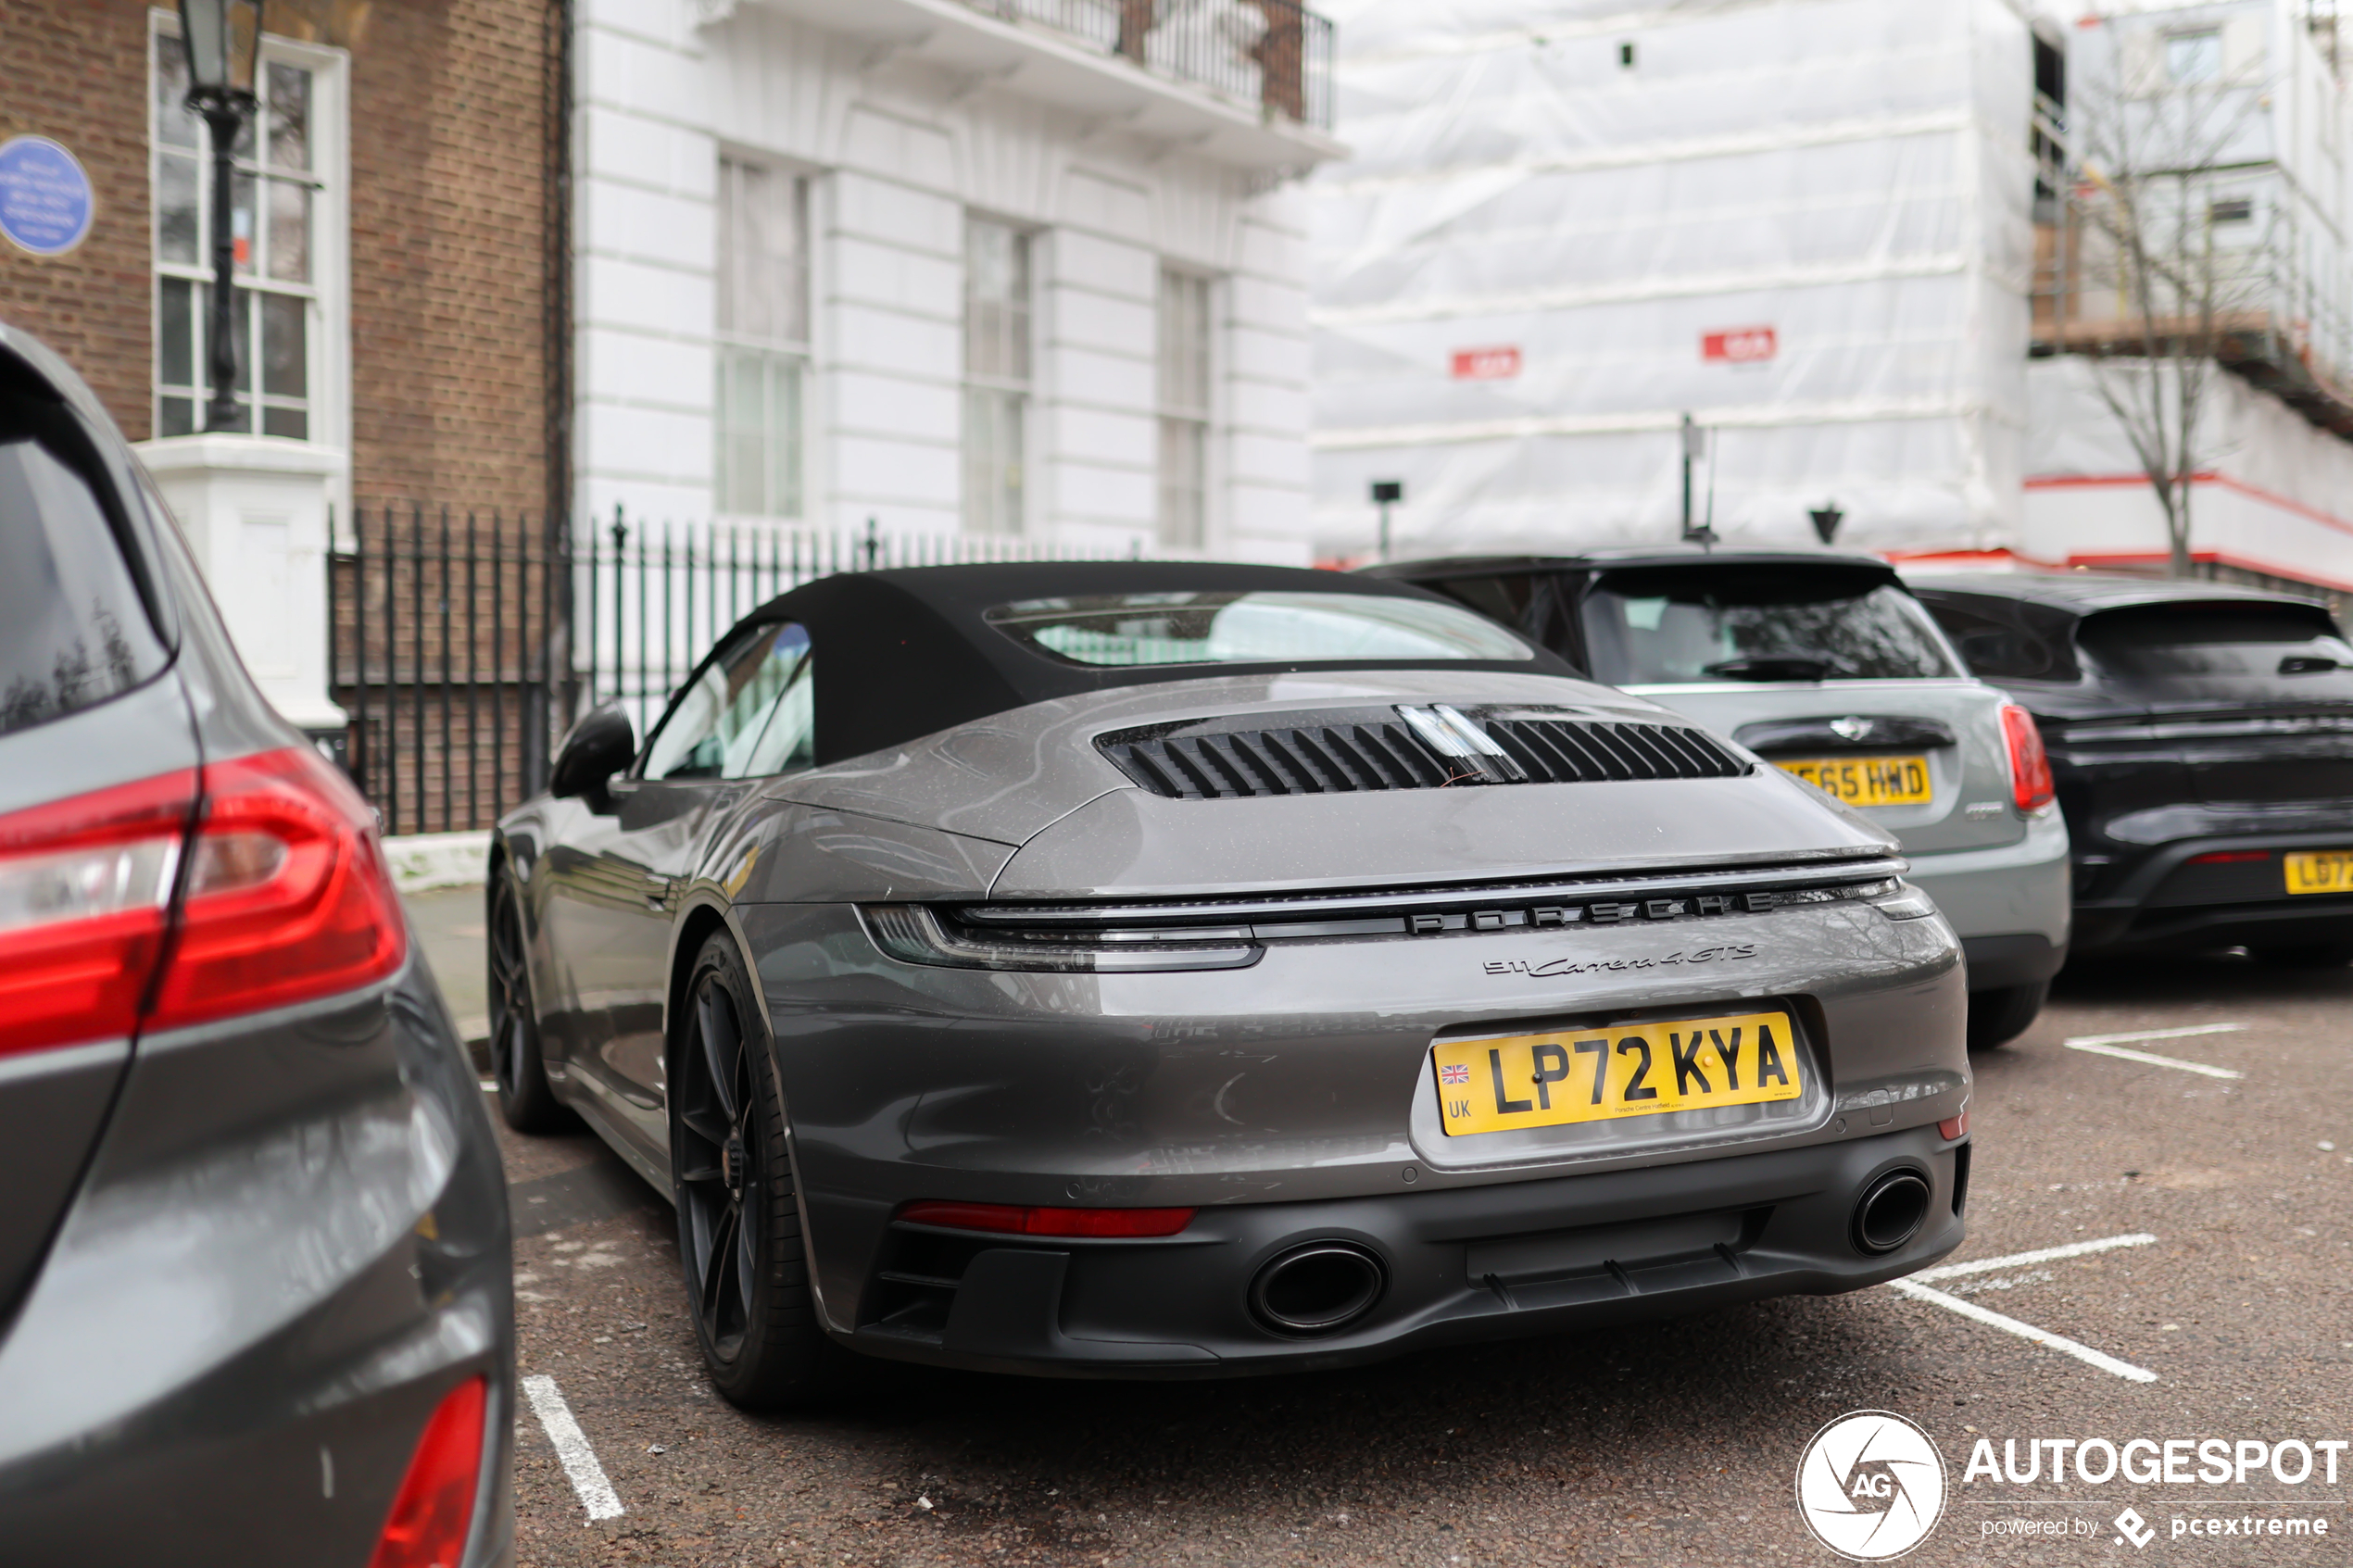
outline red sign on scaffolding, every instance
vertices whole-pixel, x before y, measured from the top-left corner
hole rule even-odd
[[[1454,379],[1470,380],[1494,380],[1517,378],[1522,367],[1521,351],[1516,345],[1453,351],[1452,358],[1452,374]]]
[[[1749,363],[1769,360],[1776,356],[1778,345],[1776,329],[1769,325],[1741,328],[1705,333],[1702,337],[1703,359],[1711,362]]]

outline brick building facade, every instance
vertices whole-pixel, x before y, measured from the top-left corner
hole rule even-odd
[[[266,33],[318,68],[317,111],[341,123],[310,127],[317,155],[340,165],[321,172],[307,257],[325,276],[312,276],[303,384],[314,410],[306,437],[348,450],[347,501],[422,501],[538,513],[562,496],[565,475],[548,463],[550,421],[560,418],[561,324],[550,312],[552,169],[551,143],[562,8],[545,0],[270,0]],[[60,142],[82,163],[95,192],[95,218],[85,242],[62,257],[40,257],[0,241],[0,317],[39,334],[81,369],[132,441],[172,433],[159,426],[158,172],[150,109],[157,35],[175,48],[173,11],[128,0],[12,0],[0,10],[0,49],[16,85],[0,101],[0,142],[27,133]]]

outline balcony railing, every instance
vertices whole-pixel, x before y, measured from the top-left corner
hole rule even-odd
[[[974,9],[1010,22],[1039,26],[1133,62],[1150,72],[1199,85],[1266,114],[1328,131],[1332,119],[1333,23],[1291,0],[963,0]]]

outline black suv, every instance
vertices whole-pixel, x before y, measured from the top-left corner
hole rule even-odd
[[[2039,721],[2074,848],[2074,949],[2246,946],[2256,958],[2281,964],[2334,966],[2353,960],[2353,650],[2327,608],[2297,598],[2219,584],[2075,573],[2063,576],[1921,574],[1909,583],[1980,677],[2000,684]]]

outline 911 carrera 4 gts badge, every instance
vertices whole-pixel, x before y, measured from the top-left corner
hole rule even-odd
[[[1658,957],[1622,958],[1587,961],[1561,959],[1533,962],[1522,960],[1485,961],[1481,968],[1490,975],[1517,974],[1544,978],[1571,976],[1590,973],[1630,972],[1672,966],[1735,961],[1755,957],[1757,949],[1754,943],[1720,945],[1673,952]]]

